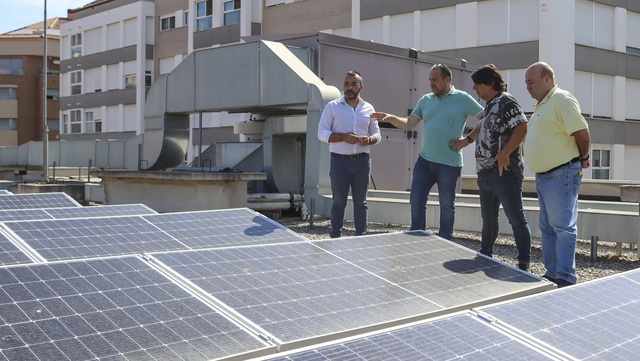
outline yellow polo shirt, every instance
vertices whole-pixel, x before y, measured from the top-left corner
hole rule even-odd
[[[587,122],[581,114],[579,103],[575,97],[567,91],[561,89],[556,85],[535,107],[535,111],[529,120],[526,138],[524,144],[524,156],[525,162],[530,169],[537,173],[547,171],[576,157],[580,156],[579,151],[572,133],[588,128]]]

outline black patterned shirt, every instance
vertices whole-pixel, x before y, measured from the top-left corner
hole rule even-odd
[[[506,92],[502,92],[487,103],[484,109],[482,118],[480,121],[475,154],[476,160],[476,168],[478,173],[483,170],[492,169],[497,169],[496,155],[502,150],[509,140],[515,127],[519,124],[528,122],[524,112],[513,96]],[[524,165],[522,155],[522,143],[515,151],[510,154],[510,170],[516,172],[517,175],[522,178],[524,174]]]

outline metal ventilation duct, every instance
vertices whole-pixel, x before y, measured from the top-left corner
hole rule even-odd
[[[260,40],[260,41],[197,51],[190,54],[167,76],[154,82],[148,94],[145,109],[145,131],[138,169],[143,170],[161,170],[173,168],[179,165],[185,157],[189,141],[189,114],[203,112],[217,112],[221,111],[258,114],[268,117],[287,117],[295,116],[302,121],[306,118],[305,130],[317,128],[322,110],[328,102],[341,96],[340,90],[332,86],[328,86],[282,43]],[[326,146],[314,136],[307,138],[305,146],[304,193],[306,201],[314,199],[318,206],[322,206],[322,195],[330,191],[328,175],[329,153]],[[282,168],[274,160],[264,165],[272,172]]]
[[[222,111],[255,113],[273,116],[282,116],[306,114],[308,124],[317,124],[323,107],[329,101],[341,95],[338,89],[326,85],[302,62],[281,43],[266,41],[253,42],[193,52],[178,65],[171,73],[155,82],[148,93],[145,109],[145,131],[140,168],[144,170],[161,170],[178,166],[185,156],[189,140],[189,113]]]

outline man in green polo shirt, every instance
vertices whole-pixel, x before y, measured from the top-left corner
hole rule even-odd
[[[455,213],[455,187],[461,173],[462,161],[461,148],[452,146],[451,139],[459,139],[462,135],[468,116],[481,117],[483,107],[467,93],[457,89],[451,84],[453,74],[446,64],[436,64],[430,69],[429,80],[432,92],[422,96],[408,118],[380,112],[371,113],[371,116],[381,122],[389,122],[399,129],[412,130],[420,121],[424,121],[424,128],[421,152],[414,166],[410,194],[411,216],[411,230],[424,230],[426,226],[426,204],[430,190],[436,183],[438,188],[440,211],[440,227],[438,235],[446,239],[452,239]]]

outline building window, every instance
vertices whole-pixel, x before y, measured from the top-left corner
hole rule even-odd
[[[81,94],[82,90],[82,72],[80,71],[70,72],[71,95],[77,95]]]
[[[240,23],[240,8],[241,0],[233,0],[231,1],[225,1],[223,5],[224,7],[224,25],[228,25]]]
[[[71,35],[71,57],[74,58],[82,55],[82,35],[83,34],[79,33],[77,34]]]
[[[58,100],[59,98],[59,89],[55,88],[48,88],[47,91],[47,99],[52,100]]]
[[[98,133],[102,131],[101,123],[101,119],[94,119],[94,114],[92,111],[89,111],[85,112],[85,133]]]
[[[0,59],[0,74],[19,75],[23,75],[23,68],[22,59]]]
[[[59,66],[60,62],[59,59],[48,58],[47,63],[47,75],[51,75],[58,76],[60,73]]]
[[[70,132],[68,133],[81,133],[82,127],[82,123],[81,110],[71,110],[69,113],[69,124]]]
[[[16,130],[17,128],[17,119],[11,118],[0,118],[0,130]]]
[[[152,86],[152,78],[151,71],[145,71],[145,86],[148,87]]]
[[[629,54],[638,55],[640,55],[640,48],[633,47],[627,46],[626,48],[626,52]]]
[[[592,179],[610,179],[611,151],[606,149],[593,149],[591,157],[592,159],[591,165],[592,171]]]
[[[47,121],[47,126],[50,131],[59,131],[60,124],[58,119],[52,119],[48,118]]]
[[[201,1],[196,3],[196,27],[197,27],[196,31],[199,31],[207,29],[212,28],[212,0]]]
[[[168,16],[160,19],[160,31],[163,31],[175,28],[175,16]]]
[[[11,87],[0,87],[0,100],[17,100],[17,88]]]
[[[134,74],[128,74],[130,75],[125,75],[125,88],[135,88],[136,86],[136,75]]]
[[[183,26],[188,26],[189,24],[189,13],[188,11],[184,11],[183,20]]]

